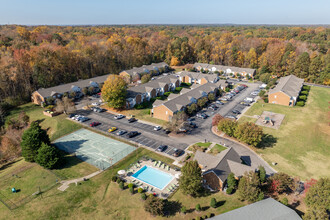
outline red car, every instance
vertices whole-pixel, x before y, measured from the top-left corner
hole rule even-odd
[[[94,127],[101,124],[100,122],[92,122],[91,124],[90,122],[90,127]]]
[[[240,85],[246,88],[249,87],[247,85],[243,84]]]

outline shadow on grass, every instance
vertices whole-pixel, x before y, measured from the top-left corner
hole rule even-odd
[[[2,170],[6,170],[5,169],[10,167],[16,163],[17,162],[21,161],[22,159],[23,158],[16,160],[15,160],[7,163],[0,167],[0,171]]]
[[[216,204],[216,206],[217,208],[224,205],[226,202],[226,200],[221,200],[223,201],[218,201]]]
[[[277,142],[277,139],[279,139],[273,136],[268,134],[264,134],[263,138],[262,136],[262,142],[261,140],[260,144],[256,147],[264,149],[265,148],[273,147]]]
[[[181,202],[177,201],[172,201],[166,200],[165,203],[165,212],[166,216],[175,216],[177,212],[179,212],[180,211],[182,206]]]

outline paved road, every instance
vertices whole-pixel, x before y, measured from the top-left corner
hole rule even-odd
[[[148,124],[142,123],[138,121],[130,124],[126,118],[117,120],[113,118],[115,115],[107,112],[97,113],[87,110],[78,110],[78,114],[84,115],[92,119],[83,123],[87,125],[94,121],[100,121],[102,124],[94,128],[95,129],[105,132],[111,127],[116,127],[120,130],[125,129],[123,130],[131,131],[135,130],[141,133],[141,134],[133,138],[129,138],[124,135],[121,137],[149,147],[154,150],[161,144],[169,145],[165,152],[168,156],[174,152],[174,148],[185,150],[191,144],[205,140],[221,144],[225,144],[227,146],[233,147],[246,163],[255,169],[260,165],[265,167],[267,174],[271,174],[275,172],[264,160],[251,150],[242,145],[218,136],[212,133],[211,126],[212,116],[218,112],[222,115],[226,115],[239,106],[243,108],[245,107],[239,104],[245,97],[249,96],[252,91],[258,88],[259,84],[244,83],[250,86],[234,97],[233,100],[220,107],[217,111],[206,110],[208,115],[211,115],[206,119],[195,119],[199,127],[195,129],[189,134],[183,137],[170,137],[165,134],[164,130],[155,131],[153,126]]]

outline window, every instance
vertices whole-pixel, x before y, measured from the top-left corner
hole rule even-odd
[[[168,115],[168,111],[166,111],[166,115]]]
[[[274,98],[276,99],[277,97],[275,94]]]

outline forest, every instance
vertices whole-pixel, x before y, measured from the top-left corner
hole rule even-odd
[[[4,25],[0,27],[0,103],[4,106],[15,106],[30,101],[31,93],[35,90],[110,73],[117,74],[122,70],[147,64],[164,61],[171,65],[177,66],[197,62],[243,67],[257,68],[257,78],[266,81],[273,75],[282,76],[293,74],[304,79],[308,82],[330,85],[330,56],[329,47],[330,29],[326,27],[252,26],[158,26],[31,26]]]

